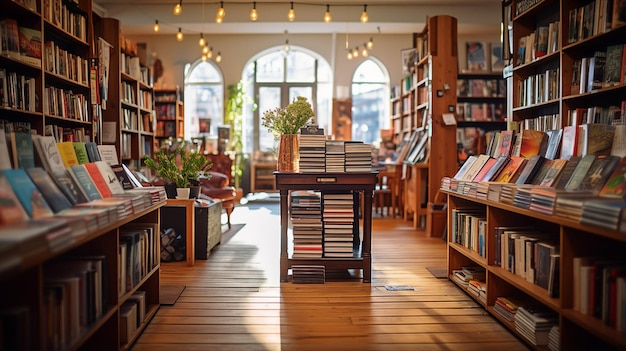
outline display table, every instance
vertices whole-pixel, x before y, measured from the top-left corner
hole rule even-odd
[[[371,236],[372,202],[373,191],[377,183],[377,172],[359,173],[300,173],[274,172],[276,179],[276,187],[280,193],[280,207],[281,229],[280,243],[281,247],[280,260],[280,279],[284,282],[288,281],[288,270],[294,265],[311,265],[324,266],[326,270],[339,269],[363,269],[363,282],[368,284],[371,280]],[[355,219],[353,236],[355,249],[360,246],[359,256],[344,258],[329,258],[325,257],[313,259],[296,259],[290,258],[288,252],[289,192],[295,190],[309,190],[325,192],[354,192]],[[361,212],[363,217],[363,228],[362,243],[360,237],[358,215],[359,193],[363,193],[363,208]]]

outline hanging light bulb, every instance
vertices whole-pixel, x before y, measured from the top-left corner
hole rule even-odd
[[[368,49],[372,49],[374,44],[373,43],[373,38],[370,38],[366,45]]]
[[[358,46],[354,48],[352,52],[353,57],[356,57],[354,58],[358,57],[359,53],[359,51]]]
[[[287,15],[289,21],[294,21],[295,19],[295,12],[293,6],[293,4],[295,3],[291,2],[291,7],[288,13],[288,17]]]
[[[176,5],[175,6],[173,10],[174,15],[180,15],[182,12],[182,0],[179,0],[179,3]]]
[[[210,60],[211,59],[213,55],[213,50],[211,46],[208,51],[207,56]]]
[[[253,2],[253,8],[250,13],[249,16],[250,20],[252,21],[256,21],[258,18],[258,14],[256,8],[256,2],[257,1]]]
[[[363,48],[361,52],[361,56],[366,57],[370,56],[369,55],[366,44],[365,45],[364,43]]]
[[[351,60],[353,58],[352,53],[349,49],[347,55],[348,60]]]
[[[178,41],[182,41],[183,39],[183,35],[182,30],[179,26],[179,29],[176,35],[177,42]]]
[[[201,57],[201,60],[204,62],[206,62],[208,58],[207,59],[207,55],[203,53]]]
[[[332,19],[329,8],[330,8],[330,5],[327,4],[326,7],[326,11],[324,15],[324,22],[329,23],[333,20]]]
[[[158,32],[160,28],[159,25],[158,20],[155,20],[155,23],[153,27],[154,32]]]
[[[365,3],[364,8],[364,9],[361,15],[360,19],[361,23],[367,23],[369,19],[368,17],[367,10],[367,6]]]
[[[198,44],[200,47],[204,47],[206,45],[206,41],[203,36],[203,33],[200,34],[200,40],[199,38]]]
[[[284,47],[284,51],[287,52],[291,51],[290,50],[289,40],[287,39],[286,39]]]
[[[216,58],[216,62],[219,62],[217,63],[221,62],[222,58],[221,56],[221,52],[218,51],[217,57]]]
[[[208,55],[209,51],[209,47],[205,45],[202,49],[202,54],[204,55]]]
[[[222,20],[225,16],[226,15],[225,10],[223,6],[223,1],[220,1],[220,7],[217,12],[217,17],[222,18]]]

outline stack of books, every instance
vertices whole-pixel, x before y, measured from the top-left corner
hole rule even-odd
[[[345,173],[345,146],[344,148],[345,141],[341,140],[325,140],[325,147],[326,151],[325,166],[326,172],[333,173]]]
[[[292,283],[301,284],[325,284],[325,266],[303,265],[292,265]]]
[[[552,351],[559,351],[560,349],[560,330],[558,325],[554,325],[550,330],[548,336],[548,348]]]
[[[292,258],[322,258],[322,227],[321,206],[320,193],[311,191],[298,191],[291,194],[291,219],[293,230],[293,239],[294,249]]]
[[[364,172],[371,172],[372,168],[372,145],[357,141],[352,141],[348,142],[345,142],[345,173]]]
[[[353,193],[333,194],[324,193],[323,196],[324,254],[325,257],[353,257],[354,220]]]
[[[326,137],[323,129],[315,129],[315,133],[310,133],[308,128],[302,128],[299,140],[299,151],[300,155],[299,166],[299,171],[302,173],[308,173],[325,172],[325,156],[326,148],[325,150]]]
[[[468,266],[463,268],[462,266],[460,270],[452,270],[453,276],[453,280],[458,283],[464,287],[468,288],[469,282],[472,280],[480,280],[484,281],[486,277],[486,273],[484,268],[476,266]]]
[[[511,297],[497,297],[494,306],[494,311],[499,315],[509,322],[515,322],[515,316],[518,310],[522,303],[521,301],[515,298]]]
[[[515,315],[515,327],[518,332],[527,339],[533,345],[537,346],[548,345],[548,335],[552,327],[559,324],[557,314],[553,311],[541,305],[537,305],[535,306],[520,306]]]

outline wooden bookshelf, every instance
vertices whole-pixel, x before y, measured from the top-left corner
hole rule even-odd
[[[178,87],[173,89],[158,89],[154,91],[155,99],[156,125],[156,130],[155,137],[159,143],[165,139],[170,138],[184,138],[184,107],[180,90]]]
[[[149,70],[145,65],[145,59],[140,57],[138,53],[137,43],[127,39],[122,34],[120,21],[113,18],[99,18],[94,15],[94,25],[96,38],[101,38],[113,47],[110,50],[109,85],[105,107],[102,118],[104,127],[103,144],[115,144],[120,162],[131,164],[139,170],[144,155],[151,155],[155,145],[154,136],[155,129],[154,106],[154,94]]]
[[[276,192],[277,190],[275,186],[275,178],[273,173],[276,169],[276,162],[259,162],[255,161],[251,163],[251,176],[250,183],[252,192]]]

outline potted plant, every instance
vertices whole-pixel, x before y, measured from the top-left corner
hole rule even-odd
[[[225,106],[225,122],[230,125],[230,135],[228,147],[228,151],[234,155],[232,174],[234,185],[238,192],[238,194],[242,192],[240,185],[245,162],[245,155],[243,151],[243,109],[246,103],[251,103],[253,111],[256,109],[256,105],[252,99],[245,93],[245,83],[239,82],[228,86],[228,99]]]
[[[152,170],[161,178],[166,182],[175,185],[176,189],[195,187],[199,190],[199,182],[198,178],[202,176],[208,176],[207,172],[212,166],[211,162],[203,155],[197,152],[191,150],[187,150],[184,146],[184,142],[179,142],[177,146],[163,147],[154,153],[154,158],[146,154],[144,161],[147,167]],[[173,193],[169,192],[168,197],[172,198]]]

